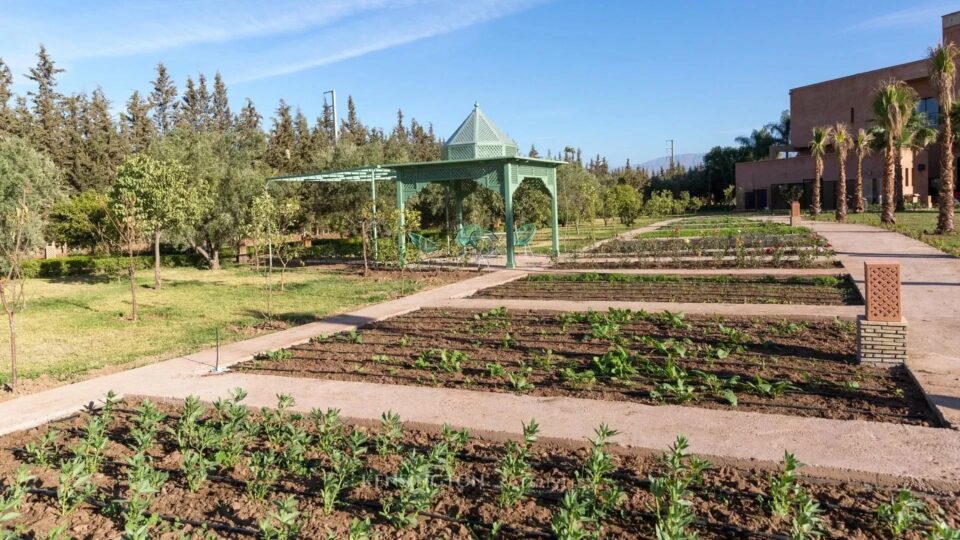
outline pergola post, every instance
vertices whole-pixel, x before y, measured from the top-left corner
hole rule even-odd
[[[509,163],[503,165],[501,180],[501,187],[504,200],[506,244],[506,268],[516,268],[515,255],[515,249],[513,199],[513,184],[511,180],[511,166]]]
[[[455,209],[457,224],[457,233],[463,228],[463,205],[462,184],[462,180],[455,180],[453,183],[453,187],[455,203]]]
[[[404,185],[403,181],[397,181],[397,197],[398,221],[398,261],[401,267],[404,267],[406,259],[405,255],[405,206]]]
[[[378,259],[378,242],[377,209],[377,200],[376,177],[374,170],[371,168],[370,175],[372,208],[372,228],[373,250],[373,255],[375,260]]]

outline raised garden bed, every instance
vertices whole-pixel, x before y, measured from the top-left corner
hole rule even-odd
[[[616,431],[601,425],[587,447],[579,449],[539,440],[535,420],[524,424],[524,438],[506,443],[477,439],[468,432],[445,428],[438,433],[406,428],[395,414],[385,413],[380,425],[343,423],[337,411],[292,412],[293,399],[280,395],[277,408],[253,412],[243,406],[241,391],[211,408],[191,399],[181,404],[138,401],[109,402],[103,409],[2,438],[0,508],[14,537],[47,537],[108,538],[296,538],[593,538],[654,538],[660,531],[665,537],[740,538],[890,538],[895,532],[909,539],[927,538],[926,533],[955,534],[960,518],[959,493],[949,490],[910,490],[905,482],[874,486],[852,478],[842,483],[807,477],[792,455],[764,470],[714,465],[689,453],[682,438],[662,455],[631,455],[616,447]]]
[[[606,300],[650,302],[737,303],[832,305],[863,305],[861,294],[847,276],[788,276],[629,274],[607,273],[564,273],[560,274],[532,274],[525,278],[479,291],[473,296],[479,298],[592,300]]]
[[[712,236],[615,239],[600,245],[590,251],[571,254],[560,263],[557,267],[570,268],[813,268],[825,268],[837,266],[833,259],[833,253],[828,243],[822,238],[814,234],[764,234],[744,233],[731,236],[722,235]]]
[[[512,311],[500,308],[488,311],[426,309],[373,324],[357,332],[315,338],[311,343],[263,355],[236,366],[235,370],[264,374],[397,384],[442,386],[487,391],[632,401],[649,404],[665,403],[839,419],[858,419],[932,426],[934,419],[921,393],[905,370],[854,365],[855,341],[853,322],[731,318],[622,310],[579,313]]]

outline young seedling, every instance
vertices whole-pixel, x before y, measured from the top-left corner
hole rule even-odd
[[[794,502],[795,509],[790,532],[791,540],[812,540],[818,538],[822,535],[823,524],[820,516],[821,512],[819,506],[806,491],[799,489],[796,494]]]
[[[362,520],[356,518],[351,521],[348,530],[348,540],[367,540],[371,539],[372,525],[369,517]]]
[[[876,511],[877,517],[881,524],[895,536],[900,537],[907,532],[915,529],[926,520],[926,509],[922,502],[915,498],[908,490],[900,490],[889,502],[879,505]]]
[[[599,357],[594,356],[592,362],[594,367],[598,373],[606,377],[613,379],[627,380],[637,374],[637,369],[635,366],[635,359],[622,346],[616,346],[615,348],[605,353]]]
[[[390,483],[397,488],[383,503],[383,508],[381,514],[388,522],[396,528],[413,528],[417,523],[419,514],[430,507],[439,492],[439,487],[434,484],[431,477],[432,465],[427,457],[413,450],[401,463],[397,474],[390,478]]]
[[[575,478],[587,504],[587,516],[598,526],[597,533],[602,534],[600,527],[601,522],[613,512],[625,495],[623,491],[612,476],[615,469],[612,456],[607,452],[605,447],[609,439],[617,435],[618,431],[610,429],[606,424],[602,424],[594,430],[595,435],[591,442],[591,448],[589,457],[581,469],[575,473]]]
[[[402,450],[401,443],[403,436],[403,425],[398,414],[391,411],[381,414],[381,425],[382,431],[375,439],[375,445],[377,453],[382,456],[397,453]]]
[[[264,501],[280,477],[280,469],[277,456],[271,451],[262,452],[256,451],[251,454],[249,461],[249,468],[253,477],[247,481],[247,491],[250,496],[257,501]]]
[[[360,444],[350,452],[337,449],[330,454],[331,468],[323,473],[322,478],[321,499],[324,513],[329,514],[335,509],[341,493],[354,487],[359,484],[362,478],[361,472],[363,468],[363,462],[361,458],[366,449]]]
[[[302,514],[299,510],[296,498],[291,495],[281,499],[274,501],[274,510],[258,523],[262,538],[266,540],[290,540],[298,537],[303,526]]]
[[[138,413],[134,420],[135,426],[129,433],[133,443],[131,446],[136,453],[145,453],[153,446],[161,423],[164,419],[166,415],[160,411],[154,403],[148,400],[144,400],[135,410]]]
[[[587,516],[588,512],[587,504],[584,499],[583,492],[575,488],[565,493],[558,509],[551,518],[551,528],[558,540],[584,540],[598,537],[592,527],[593,521]]]
[[[57,491],[57,496],[60,513],[65,516],[71,514],[87,497],[92,496],[96,488],[92,481],[92,476],[84,459],[80,457],[76,457],[63,463],[60,470]]]
[[[52,467],[59,453],[59,448],[57,444],[60,432],[52,428],[46,431],[36,442],[27,443],[24,447],[29,462],[40,466],[46,468]]]
[[[529,378],[532,373],[532,367],[526,367],[507,373],[508,382],[510,387],[513,391],[521,393],[532,390],[534,389],[534,385],[529,382]]]
[[[181,469],[186,483],[190,491],[197,492],[206,480],[212,463],[203,456],[203,454],[195,450],[189,449],[182,454]]]
[[[683,539],[695,537],[689,530],[695,519],[689,499],[691,495],[690,487],[701,482],[703,472],[710,467],[709,462],[689,456],[686,451],[689,445],[685,437],[680,435],[662,459],[665,470],[662,476],[650,477],[651,489],[654,499],[651,509],[655,512],[657,522],[655,528],[657,538]]]
[[[31,475],[26,467],[22,467],[17,470],[16,479],[7,486],[0,494],[0,538],[5,538],[4,533],[8,531],[12,531],[11,539],[20,537],[16,528],[12,528],[10,524],[20,516],[20,508],[31,483],[36,477]]]
[[[497,470],[500,477],[500,486],[499,503],[501,507],[515,506],[528,493],[532,485],[533,477],[528,461],[530,447],[536,442],[539,431],[539,427],[534,418],[528,423],[523,425],[523,440],[520,444],[513,440],[506,442],[505,453],[498,466]]]
[[[487,363],[485,367],[486,367],[487,373],[490,378],[498,378],[502,377],[505,373],[505,369],[503,365],[499,363]]]
[[[797,483],[798,470],[802,465],[793,454],[785,451],[783,465],[781,470],[778,474],[769,476],[768,479],[770,486],[769,498],[766,503],[773,515],[781,518],[788,517],[795,503],[799,487]]]
[[[145,540],[152,537],[150,531],[160,520],[160,516],[149,511],[154,498],[168,479],[168,474],[153,468],[143,454],[137,454],[128,460],[128,469],[127,482],[129,487],[126,501],[124,505],[123,516],[125,538],[140,540]]]
[[[71,449],[73,454],[81,459],[83,463],[87,473],[91,474],[99,470],[103,460],[105,451],[108,441],[106,432],[107,428],[107,424],[102,416],[91,416],[85,428],[85,436]]]

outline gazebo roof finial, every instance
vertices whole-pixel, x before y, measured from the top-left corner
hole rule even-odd
[[[442,149],[442,159],[447,160],[479,159],[503,157],[514,157],[518,155],[518,149],[516,143],[500,130],[480,109],[479,102],[475,101],[473,110],[445,143]]]

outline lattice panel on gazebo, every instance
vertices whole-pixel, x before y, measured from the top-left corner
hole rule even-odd
[[[866,320],[871,321],[877,321],[898,322],[902,320],[901,289],[901,272],[899,263],[864,263],[865,268],[866,298]]]

